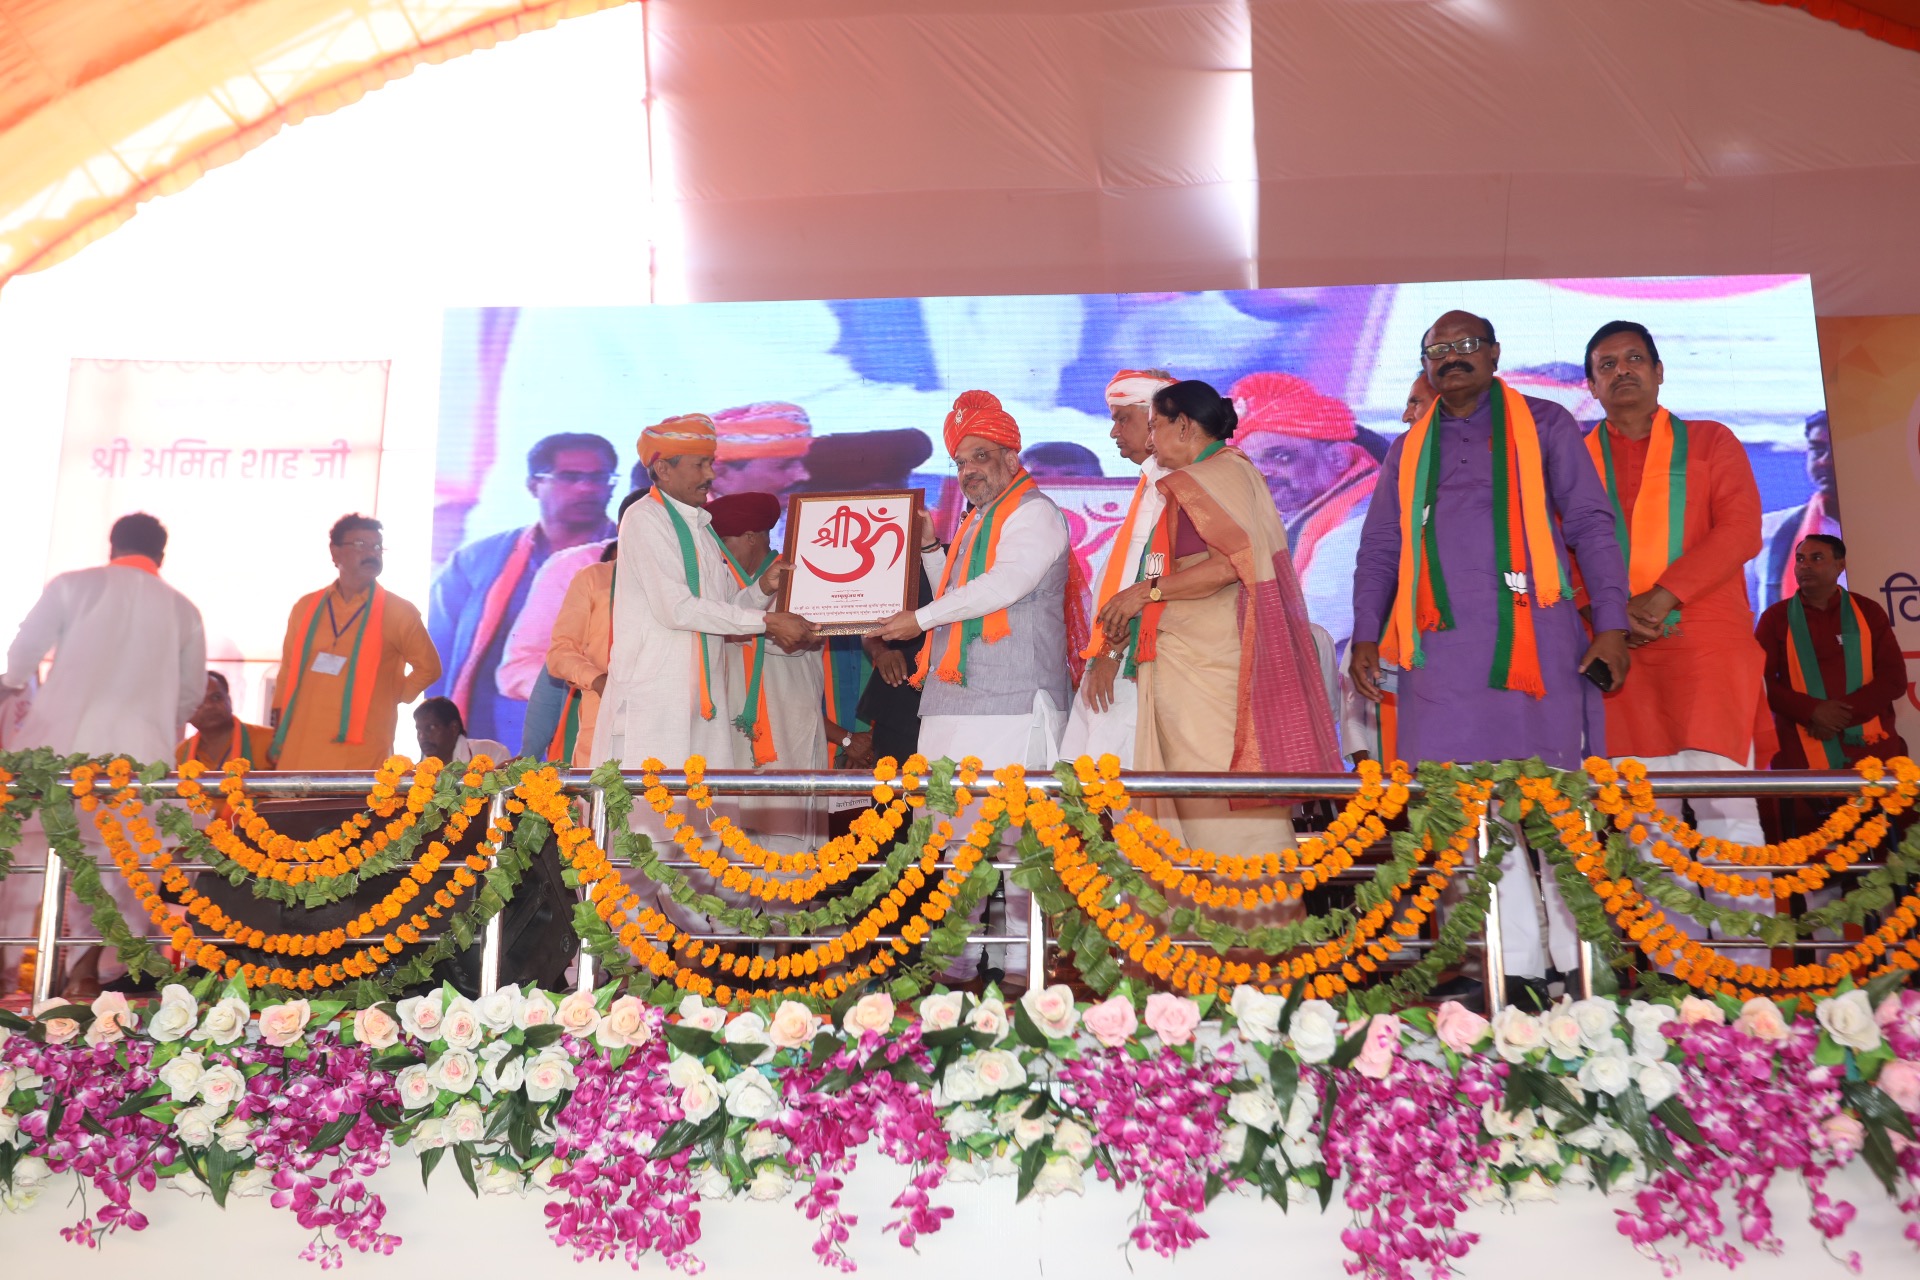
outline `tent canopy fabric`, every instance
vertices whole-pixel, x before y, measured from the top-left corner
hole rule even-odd
[[[1903,46],[1920,28],[1919,0],[1030,0],[647,0],[655,198],[677,215],[676,267],[689,299],[1125,291],[1521,276],[1811,272],[1825,313],[1920,312],[1920,257],[1910,253],[1909,213],[1920,202],[1920,58]],[[346,105],[398,74],[623,2],[619,0],[0,0],[0,280],[54,263],[131,216],[140,201],[177,190],[297,120]]]

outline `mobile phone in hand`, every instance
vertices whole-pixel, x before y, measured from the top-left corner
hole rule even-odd
[[[1582,674],[1602,692],[1610,692],[1614,686],[1614,676],[1609,666],[1603,661],[1596,658],[1587,666]]]

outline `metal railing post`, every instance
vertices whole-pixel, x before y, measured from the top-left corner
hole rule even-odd
[[[49,839],[45,857],[41,910],[36,943],[36,957],[32,995],[35,1010],[51,998],[58,965],[59,937],[64,905],[63,863]]]
[[[1504,1004],[1505,984],[1503,931],[1500,907],[1500,887],[1497,882],[1489,886],[1490,891],[1483,929],[1483,971],[1485,979],[1485,993],[1489,1017],[1497,1014]],[[1490,798],[1488,807],[1479,819],[1475,853],[1476,867],[1484,866],[1490,846],[1489,829],[1492,811]],[[1504,868],[1504,874],[1514,874],[1514,868]]]
[[[608,854],[608,815],[605,791],[598,786],[589,788],[589,818],[592,838],[597,848]],[[595,981],[593,959],[582,944],[577,952],[577,990],[590,993],[594,989]],[[589,885],[585,887],[586,900],[591,904],[593,896],[593,886]]]
[[[490,995],[498,988],[502,943],[503,921],[506,907],[504,903],[500,910],[495,912],[486,924],[483,937],[479,981],[479,993],[482,998]],[[504,817],[506,792],[495,793],[489,802],[488,823],[490,829],[495,828]],[[497,853],[492,860],[497,864]]]
[[[1592,999],[1595,993],[1595,973],[1597,958],[1594,944],[1582,938],[1578,943],[1578,987],[1581,1000]],[[1583,813],[1583,820],[1591,834],[1592,828],[1591,815]]]

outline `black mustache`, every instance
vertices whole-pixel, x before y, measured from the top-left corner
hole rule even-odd
[[[1442,365],[1436,372],[1436,376],[1444,376],[1451,371],[1457,370],[1465,372],[1472,372],[1472,365],[1464,361],[1454,360]]]

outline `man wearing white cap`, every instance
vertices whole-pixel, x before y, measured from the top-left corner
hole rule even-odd
[[[1151,454],[1151,400],[1154,393],[1175,380],[1163,370],[1122,370],[1111,379],[1105,391],[1113,426],[1110,434],[1123,458],[1142,469],[1127,512],[1092,575],[1098,591],[1092,614],[1095,619],[1112,596],[1138,578],[1143,553],[1165,503],[1156,483],[1166,474]],[[1122,673],[1128,637],[1106,638],[1095,623],[1092,641],[1083,653],[1088,662],[1059,749],[1064,760],[1115,754],[1126,769],[1133,766],[1137,705],[1137,683]]]

